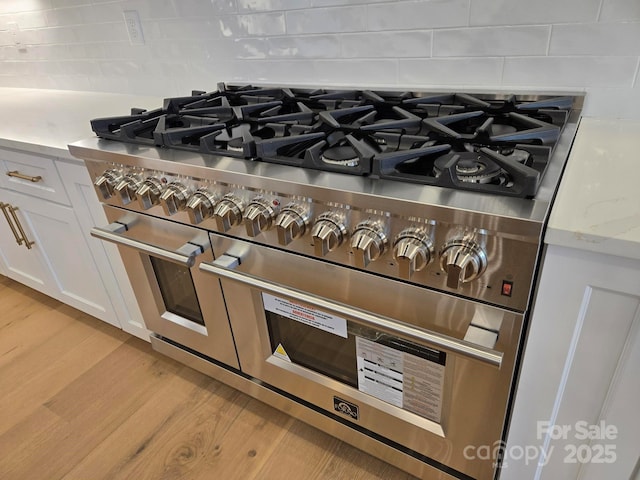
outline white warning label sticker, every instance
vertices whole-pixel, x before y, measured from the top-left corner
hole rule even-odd
[[[357,367],[358,371],[358,386],[359,390],[398,407],[417,414],[428,419],[439,423],[441,419],[442,398],[444,378],[444,354],[434,350],[429,350],[433,360],[424,358],[356,336]]]
[[[342,337],[347,339],[347,323],[346,319],[336,316],[330,314],[307,305],[303,305],[289,300],[262,293],[263,302],[265,310],[271,312],[275,313],[308,325]]]

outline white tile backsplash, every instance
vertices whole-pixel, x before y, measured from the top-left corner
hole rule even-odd
[[[603,23],[560,25],[553,25],[552,31],[549,54],[554,56],[579,55],[600,55],[604,56],[612,54],[616,56],[633,55],[640,55],[640,22],[630,22],[628,23]]]
[[[239,12],[273,11],[278,10],[303,9],[309,6],[309,0],[237,0],[237,7]]]
[[[427,29],[464,26],[468,25],[469,0],[422,0],[424,1],[397,2],[369,5],[367,8],[368,30],[377,30]]]
[[[51,0],[2,0],[0,3],[0,14],[44,10],[52,8]]]
[[[226,16],[219,18],[220,30],[223,36],[228,37],[261,36],[281,35],[285,33],[285,24],[284,13],[280,12],[274,13],[263,13],[242,15]]]
[[[638,61],[637,57],[589,56],[579,56],[577,57],[515,57],[505,59],[503,82],[506,85],[524,85],[532,87],[538,86],[555,87],[553,86],[579,88],[587,86],[596,87],[632,87]]]
[[[73,25],[79,25],[83,23],[83,19],[80,8],[72,7],[63,8],[45,11],[45,14],[47,26],[53,27]]]
[[[340,37],[342,45],[342,56],[346,58],[372,58],[381,57],[390,58],[413,57],[427,57],[431,55],[432,39],[433,32],[429,31],[412,31],[390,32],[382,31],[384,32],[373,32],[350,34],[345,34]]]
[[[524,25],[593,22],[597,20],[600,5],[602,0],[537,0],[533,2],[529,0],[471,0],[470,25]]]
[[[399,83],[404,84],[411,84],[423,86],[433,85],[442,86],[453,85],[470,87],[484,85],[496,86],[500,84],[504,59],[497,57],[486,57],[481,59],[477,58],[440,58],[399,60]]]
[[[433,42],[433,57],[498,56],[545,55],[548,47],[550,26],[521,26],[517,27],[493,27],[435,30]]]
[[[288,35],[290,36],[274,37],[269,39],[268,43],[269,47],[267,53],[268,57],[309,58],[335,58],[340,56],[341,45],[339,37],[335,35],[316,35],[298,36]]]
[[[603,3],[599,20],[604,21],[622,21],[620,22],[629,21],[640,20],[640,1],[636,0],[603,0]]]
[[[366,22],[365,8],[357,6],[355,7],[347,7],[325,8],[288,11],[286,15],[287,34],[302,34],[364,31]]]
[[[523,89],[532,90],[568,89],[587,91],[587,114],[615,115],[617,105],[621,116],[640,117],[631,104],[638,104],[640,85],[637,68],[640,62],[640,0],[420,0],[0,0],[0,86],[85,89],[166,96],[183,94],[193,89],[212,89],[218,81],[416,88]],[[144,30],[145,46],[130,46],[121,11],[137,9]],[[18,22],[22,49],[15,48],[7,26],[8,22]]]

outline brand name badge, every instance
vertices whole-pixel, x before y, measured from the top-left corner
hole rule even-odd
[[[359,408],[357,405],[335,396],[333,398],[334,410],[342,414],[350,417],[355,420],[359,420]]]

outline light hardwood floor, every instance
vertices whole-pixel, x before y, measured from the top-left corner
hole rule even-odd
[[[174,479],[269,480],[360,479],[409,480],[413,477],[235,390],[153,351],[149,344],[0,275],[0,480],[98,480],[102,479],[153,480]]]

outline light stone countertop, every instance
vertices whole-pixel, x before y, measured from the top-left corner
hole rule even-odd
[[[545,243],[618,256],[633,259],[640,259],[640,121],[582,118],[576,137],[550,217],[545,239]]]
[[[576,138],[550,218],[544,243],[621,256],[640,260],[640,162],[638,158],[640,149],[640,122],[582,118]],[[0,88],[0,109],[5,120],[0,125],[0,146],[33,153],[80,161],[69,154],[67,145],[75,141],[94,136],[89,121],[94,118],[109,116],[126,115],[132,107],[154,109],[162,106],[162,98],[105,93],[11,88]]]
[[[0,147],[9,148],[39,154],[80,161],[71,156],[67,148],[68,144],[82,139],[95,136],[90,126],[90,120],[94,118],[123,115],[127,115],[132,107],[154,109],[162,106],[162,98],[104,93],[13,88],[0,88],[0,109],[3,119],[0,123]]]

